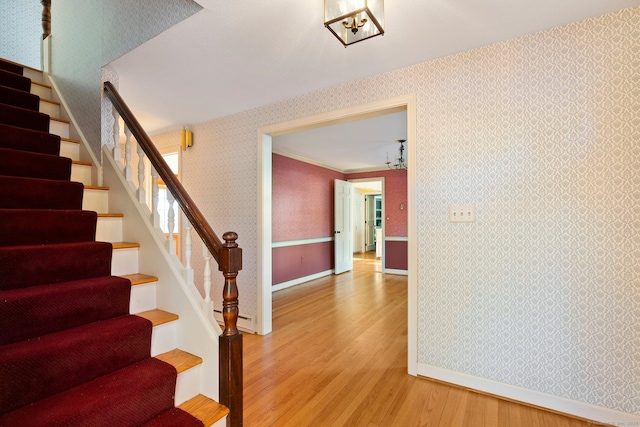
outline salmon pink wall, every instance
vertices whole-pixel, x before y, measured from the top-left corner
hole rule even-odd
[[[385,177],[385,193],[384,197],[386,222],[385,223],[385,236],[403,237],[407,236],[407,170],[386,170],[360,173],[347,174],[345,179],[349,180],[365,178],[372,178]],[[400,204],[404,204],[404,209],[400,209]]]
[[[345,180],[345,175],[338,172],[276,154],[272,155],[273,180],[272,187],[272,204],[273,208],[272,223],[273,242],[307,239],[333,236],[334,184],[334,179]]]
[[[318,243],[272,248],[274,269],[272,271],[272,284],[275,285],[288,281],[311,275],[333,269],[334,263],[333,242],[322,242]]]

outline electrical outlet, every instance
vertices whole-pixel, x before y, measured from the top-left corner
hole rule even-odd
[[[474,205],[455,205],[449,206],[449,222],[454,223],[466,223],[475,222],[476,218],[475,209]]]

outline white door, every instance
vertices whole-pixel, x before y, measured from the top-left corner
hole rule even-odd
[[[366,215],[365,225],[366,231],[366,251],[370,251],[375,250],[375,232],[376,228],[375,219],[375,198],[372,194],[366,197],[365,205]]]
[[[353,228],[352,224],[353,220],[351,209],[351,200],[353,189],[352,183],[336,179],[334,191],[334,214],[335,218],[334,233],[334,242],[335,274],[339,274],[352,269],[353,265],[352,241],[353,239],[352,232]]]

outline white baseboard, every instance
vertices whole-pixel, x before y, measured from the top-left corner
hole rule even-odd
[[[393,269],[389,269],[387,267],[384,271],[385,274],[389,274],[404,275],[408,275],[408,270]]]
[[[313,280],[333,274],[333,270],[327,270],[311,275],[302,277],[272,286],[272,292],[274,292],[294,286],[308,281]]]
[[[470,375],[453,371],[438,367],[418,363],[418,375],[446,382],[528,404],[545,408],[562,413],[613,426],[637,426],[640,421],[640,414],[631,414],[578,401],[552,395]]]
[[[242,331],[250,333],[255,333],[255,316],[239,313],[237,323],[237,328]],[[214,307],[214,318],[219,325],[221,325],[221,328],[224,329],[224,321],[220,307]]]

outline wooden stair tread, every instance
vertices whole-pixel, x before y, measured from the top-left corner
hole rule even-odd
[[[203,395],[198,395],[178,406],[183,410],[202,421],[205,426],[210,426],[225,416],[229,414],[229,409],[215,401]]]
[[[158,280],[158,278],[154,276],[138,273],[134,274],[124,275],[119,276],[130,280],[132,285],[133,286],[150,283],[159,281]]]
[[[40,97],[40,101],[60,106],[61,105],[60,102],[55,101]]]
[[[93,190],[99,190],[108,191],[109,189],[109,187],[93,186],[84,184],[84,189]]]
[[[87,162],[83,161],[72,160],[72,164],[76,165],[87,166],[91,166],[94,165],[90,162]]]
[[[134,242],[112,242],[113,249],[122,249],[139,248],[141,244]]]
[[[161,310],[157,309],[146,311],[134,314],[141,317],[142,317],[152,322],[153,327],[157,326],[174,321],[179,319],[179,316],[176,314]]]
[[[168,352],[155,356],[155,358],[165,362],[173,366],[179,374],[191,368],[202,364],[202,358],[182,350],[178,349],[175,349]]]
[[[31,83],[39,86],[44,87],[48,89],[52,89],[53,88],[49,85],[35,81],[32,80]]]
[[[64,119],[52,117],[50,115],[50,120],[51,120],[67,124],[70,124],[70,121]]]
[[[73,139],[61,137],[61,141],[63,141],[69,143],[80,144],[81,141]]]
[[[124,214],[120,213],[98,213],[97,216],[99,218],[123,218],[124,216]]]

